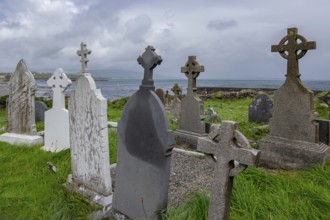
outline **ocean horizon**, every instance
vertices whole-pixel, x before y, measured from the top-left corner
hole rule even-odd
[[[138,90],[142,80],[140,79],[121,79],[109,79],[106,81],[96,81],[96,85],[97,89],[100,89],[104,97],[108,99],[113,100],[121,98],[126,96],[130,96]],[[197,87],[215,87],[238,88],[264,88],[277,89],[284,83],[284,79],[282,80],[233,80],[211,79],[198,79],[197,82]],[[184,95],[186,93],[187,85],[187,79],[158,79],[154,81],[155,89],[160,88],[164,90],[164,91],[168,90],[171,95],[174,95],[171,89],[176,82],[181,87]],[[303,80],[303,84],[311,90],[315,90],[330,91],[330,80]],[[52,97],[51,89],[47,86],[46,81],[48,80],[36,80],[38,87],[36,95],[38,97]],[[71,86],[66,90],[66,95],[70,95],[71,92],[74,88],[74,81]]]

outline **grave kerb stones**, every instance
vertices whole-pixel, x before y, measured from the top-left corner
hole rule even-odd
[[[206,130],[205,123],[202,121],[204,116],[204,109],[202,100],[200,100],[196,93],[196,78],[199,76],[200,72],[204,72],[204,66],[200,65],[196,60],[196,56],[189,56],[187,61],[184,67],[181,67],[181,72],[185,74],[188,79],[187,95],[182,99],[181,104],[181,110],[179,122],[179,129],[174,132],[176,143],[183,145],[187,145],[191,148],[196,149],[197,145],[198,138],[207,135]]]
[[[8,116],[8,120],[7,133],[0,135],[0,141],[6,142],[12,144],[23,144],[21,145],[31,146],[43,143],[43,138],[37,135],[35,120],[35,101],[36,83],[32,74],[29,70],[24,60],[22,58],[17,65],[15,72],[11,76],[8,85],[9,96],[8,101],[7,110]]]
[[[229,219],[230,205],[231,195],[233,183],[233,177],[243,171],[249,166],[256,166],[258,163],[260,155],[260,151],[251,148],[249,142],[244,135],[237,130],[238,123],[230,121],[223,121],[219,128],[211,132],[208,136],[209,137],[199,138],[197,149],[210,155],[214,158],[215,164],[215,175],[212,187],[211,200],[209,208],[208,219],[211,220],[222,220]]]
[[[100,90],[96,88],[95,81],[87,71],[87,55],[92,52],[86,48],[86,44],[82,43],[81,49],[77,54],[82,56],[82,69],[81,74],[77,79],[75,83],[75,88],[70,97],[69,102],[69,117],[70,139],[72,173],[68,177],[68,188],[73,191],[77,192],[89,198],[93,202],[98,204],[106,208],[110,206],[112,202],[112,186],[110,174],[109,146],[108,139],[107,112],[107,101],[102,95]]]
[[[156,54],[154,47],[148,46],[143,55],[138,58],[139,65],[140,63],[145,71],[145,75],[139,90],[133,94],[125,106],[120,120],[118,124],[118,156],[116,170],[115,190],[113,201],[113,208],[133,219],[144,219],[153,220],[160,219],[161,211],[167,208],[167,203],[169,183],[170,167],[173,139],[172,133],[169,129],[166,113],[163,105],[157,96],[154,91],[152,75],[152,71],[157,65],[161,63],[161,57]]]
[[[47,80],[47,84],[53,91],[53,102],[52,109],[48,110],[45,114],[45,145],[42,149],[46,151],[57,152],[66,149],[70,147],[69,122],[69,115],[68,111],[65,107],[65,96],[64,91],[70,86],[72,82],[67,76],[61,68],[58,68],[51,77]]]
[[[288,34],[280,41],[279,45],[272,45],[272,52],[279,52],[282,57],[288,60],[287,65],[287,71],[285,83],[274,93],[274,106],[272,116],[270,120],[270,134],[260,141],[260,145],[261,155],[260,164],[267,167],[274,168],[282,168],[286,169],[299,168],[304,168],[316,163],[323,164],[330,153],[330,147],[319,142],[319,129],[318,124],[314,121],[315,117],[313,105],[313,92],[304,86],[300,79],[298,60],[304,56],[308,50],[316,48],[316,42],[309,42],[302,36],[298,34],[296,28],[288,28]]]

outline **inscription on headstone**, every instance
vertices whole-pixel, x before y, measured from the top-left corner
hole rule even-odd
[[[230,204],[233,181],[233,177],[243,171],[249,166],[256,166],[258,163],[260,155],[259,151],[251,148],[249,142],[244,135],[237,130],[238,123],[230,121],[224,121],[219,128],[210,133],[208,137],[200,138],[199,137],[197,149],[207,154],[211,154],[215,161],[215,177],[212,188],[211,201],[209,208],[208,219],[211,220],[222,220],[229,219]]]
[[[70,139],[71,154],[72,174],[68,179],[70,188],[84,195],[89,197],[101,205],[106,206],[111,203],[111,198],[112,190],[110,172],[109,146],[108,139],[107,112],[107,101],[102,95],[100,90],[96,88],[95,81],[87,71],[86,65],[82,65],[82,69],[81,74],[75,82],[75,88],[70,97],[69,102],[69,117]],[[85,57],[81,60],[87,60],[87,54],[92,53],[87,49],[86,44],[82,43],[82,49],[77,52]]]
[[[156,54],[154,47],[148,46],[143,55],[138,58],[138,61],[145,70],[145,76],[139,89],[129,100],[124,109],[121,119],[118,124],[118,160],[116,170],[115,190],[113,204],[114,208],[132,219],[149,219],[151,220],[160,219],[160,211],[166,209],[168,193],[171,156],[173,140],[172,134],[169,127],[164,107],[154,91],[152,75],[152,71],[157,65],[161,63],[161,57]]]
[[[313,105],[313,92],[304,86],[300,79],[298,60],[304,56],[308,50],[316,48],[316,42],[308,42],[303,36],[299,35],[296,28],[288,28],[288,34],[280,41],[279,45],[272,45],[272,52],[279,52],[282,57],[287,60],[287,73],[285,82],[274,94],[274,106],[272,116],[270,120],[270,134],[260,141],[261,159],[261,163],[265,166],[277,168],[301,168],[306,167],[314,163],[319,163],[324,164],[326,156],[329,152],[329,147],[323,144],[319,144],[319,132],[318,124],[314,121],[315,117]]]
[[[64,72],[62,68],[58,68],[50,78],[48,79],[47,84],[52,89],[53,93],[53,105],[51,109],[45,113],[45,145],[43,148],[44,150],[48,151],[57,152],[69,148],[70,144],[69,127],[69,114],[65,106],[65,90],[71,85],[71,81]]]

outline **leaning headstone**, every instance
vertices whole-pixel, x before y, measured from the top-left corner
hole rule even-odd
[[[107,101],[102,95],[100,90],[96,88],[95,81],[88,72],[87,67],[87,55],[91,53],[87,48],[85,43],[81,43],[81,49],[76,53],[82,57],[80,61],[82,65],[81,75],[76,79],[74,91],[71,94],[69,101],[69,117],[70,139],[72,173],[68,178],[68,184],[70,189],[90,198],[94,202],[106,207],[110,205],[112,201],[112,186],[110,174],[110,167],[107,120]]]
[[[52,76],[48,79],[47,84],[53,91],[53,102],[52,109],[48,110],[45,114],[45,146],[42,148],[47,151],[56,152],[69,148],[70,144],[69,127],[69,115],[68,111],[65,107],[65,96],[64,91],[70,86],[72,82],[67,76],[61,68],[58,68]]]
[[[32,74],[29,70],[24,60],[23,59],[18,62],[15,72],[11,76],[8,85],[9,95],[7,109],[8,116],[8,120],[7,133],[0,135],[0,141],[6,142],[12,144],[23,144],[29,146],[43,143],[43,138],[37,135],[35,120],[35,101],[36,83]]]
[[[260,151],[251,148],[249,142],[244,135],[237,130],[238,124],[231,121],[224,121],[220,126],[220,128],[211,132],[208,137],[199,138],[197,149],[210,155],[214,158],[215,164],[215,172],[208,215],[208,220],[224,220],[229,219],[230,205],[233,182],[233,177],[245,170],[249,166],[256,166],[258,163],[260,155]]]
[[[165,96],[164,91],[160,88],[158,88],[158,90],[157,88],[155,92],[163,104],[164,106],[165,104]]]
[[[249,112],[248,116],[249,122],[261,123],[262,122],[268,122],[272,115],[273,104],[271,100],[269,98],[267,94],[260,94],[253,100],[249,106]]]
[[[200,72],[204,72],[204,66],[199,65],[199,64],[196,60],[196,56],[189,56],[187,61],[184,67],[181,67],[181,72],[185,74],[188,79],[188,83],[187,94],[183,99],[181,105],[181,110],[179,122],[179,129],[175,131],[175,139],[177,144],[187,145],[191,148],[196,149],[197,145],[198,138],[207,135],[206,130],[205,123],[202,121],[204,113],[204,109],[202,100],[200,100],[196,93],[196,78],[199,76]]]
[[[155,52],[154,47],[148,46],[142,56],[138,57],[138,62],[144,69],[144,78],[139,90],[130,98],[124,109],[121,119],[118,124],[118,157],[116,171],[115,191],[113,201],[113,207],[120,212],[132,219],[146,219],[151,220],[160,219],[161,213],[167,206],[171,157],[173,140],[173,136],[169,129],[169,125],[164,107],[154,91],[153,81],[152,76],[154,68],[161,63],[162,59]]]
[[[178,119],[180,118],[181,110],[181,96],[182,90],[180,86],[176,83],[171,90],[174,94],[174,97],[172,102],[171,103],[170,112],[172,116],[174,119]]]
[[[45,113],[48,109],[47,105],[44,102],[40,101],[35,101],[35,121],[38,122],[44,122],[45,120]]]
[[[264,166],[274,168],[282,168],[287,169],[307,167],[315,163],[324,164],[326,159],[330,152],[330,147],[319,142],[319,129],[318,124],[314,121],[315,117],[313,105],[313,92],[304,86],[300,79],[298,60],[304,56],[308,50],[316,48],[316,42],[307,42],[305,38],[297,33],[297,28],[289,28],[287,36],[280,41],[279,45],[272,45],[272,52],[279,52],[282,57],[288,60],[287,67],[287,73],[285,82],[274,94],[274,106],[272,116],[270,120],[270,134],[260,141],[261,159],[260,163]]]

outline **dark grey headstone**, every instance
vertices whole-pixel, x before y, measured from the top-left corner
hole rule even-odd
[[[268,95],[264,94],[260,94],[253,100],[249,106],[249,122],[253,122],[257,123],[264,122],[268,122],[272,115],[273,104],[271,100],[269,99]]]
[[[161,59],[154,51],[152,47],[148,46],[145,53],[139,58],[139,62],[145,69],[145,76],[139,90],[131,97],[126,105],[121,118],[118,124],[118,160],[116,170],[115,193],[114,191],[113,206],[114,208],[132,219],[146,219],[151,220],[160,219],[160,211],[167,208],[167,203],[169,183],[170,166],[173,140],[172,134],[170,130],[164,106],[154,91],[152,76],[152,70],[156,65],[160,63]]]
[[[44,122],[45,118],[45,113],[48,109],[47,105],[44,102],[40,101],[35,101],[35,118],[36,122]]]
[[[319,124],[319,142],[329,145],[330,143],[330,120],[324,120],[316,119],[318,120],[314,120]]]

